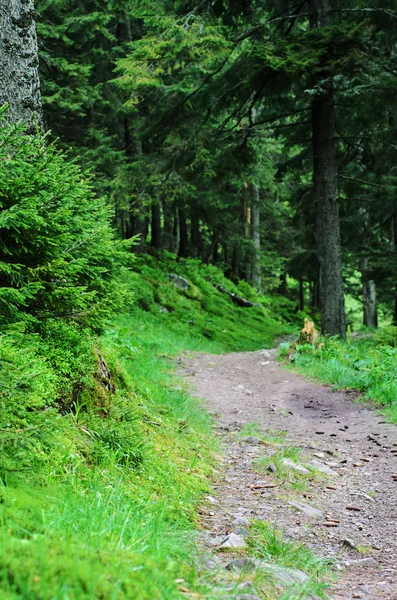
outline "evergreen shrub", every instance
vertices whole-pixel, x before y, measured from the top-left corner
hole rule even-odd
[[[32,329],[45,320],[53,318],[69,319],[97,327],[105,316],[109,315],[118,299],[113,280],[125,253],[115,241],[111,225],[112,214],[106,200],[95,196],[88,177],[84,175],[76,164],[67,160],[54,144],[48,144],[46,136],[41,133],[31,136],[24,134],[22,126],[5,124],[3,110],[0,115],[0,327],[23,320]]]

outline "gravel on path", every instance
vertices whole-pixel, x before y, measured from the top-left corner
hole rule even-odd
[[[205,399],[208,408],[216,417],[215,432],[220,437],[225,453],[222,474],[214,486],[214,497],[209,499],[210,509],[203,510],[202,525],[208,546],[214,546],[240,523],[243,528],[248,519],[262,519],[278,525],[289,537],[301,541],[321,555],[335,559],[341,570],[339,581],[329,591],[333,599],[397,600],[397,480],[392,476],[397,474],[397,427],[384,421],[369,404],[356,402],[357,396],[350,392],[334,392],[328,387],[313,383],[279,365],[275,360],[276,351],[265,351],[222,355],[189,355],[182,359],[183,371],[198,396]],[[255,460],[274,453],[274,447],[253,434],[242,437],[239,431],[250,423],[257,423],[263,432],[281,430],[286,432],[288,445],[302,448],[302,467],[313,466],[324,472],[324,476],[309,478],[306,490],[287,489],[281,484],[274,488],[262,487],[263,480],[277,482],[276,473],[258,473],[255,469]]]

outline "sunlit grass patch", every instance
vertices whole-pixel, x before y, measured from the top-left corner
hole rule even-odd
[[[288,435],[287,431],[279,429],[273,430],[264,429],[259,423],[254,422],[252,423],[244,424],[241,429],[239,433],[239,437],[243,438],[248,436],[257,437],[270,445],[275,445],[275,446],[284,444],[286,439]]]
[[[330,575],[330,562],[315,555],[312,551],[302,544],[286,539],[281,531],[274,525],[261,521],[253,521],[248,542],[250,554],[263,561],[262,566],[263,579],[262,588],[265,598],[280,598],[284,600],[303,599],[315,594],[321,598],[325,598],[326,586],[324,582]],[[295,574],[302,579],[291,585],[282,593],[274,596],[268,582],[273,579],[273,584],[280,589],[278,574],[280,573],[279,567],[285,568],[287,574],[291,569],[291,575]],[[296,570],[302,572],[297,575]]]

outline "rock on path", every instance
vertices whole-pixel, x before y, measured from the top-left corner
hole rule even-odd
[[[206,400],[209,410],[216,414],[216,432],[222,441],[226,456],[221,478],[213,488],[220,502],[203,513],[202,523],[209,546],[225,539],[225,535],[246,524],[252,518],[274,522],[285,531],[287,536],[303,542],[318,553],[335,559],[341,566],[341,577],[330,593],[335,600],[359,598],[366,600],[388,599],[397,600],[397,481],[391,476],[397,473],[397,427],[386,423],[368,404],[356,403],[354,393],[333,392],[330,388],[309,382],[299,375],[283,369],[275,360],[275,352],[264,351],[217,356],[200,354],[183,358],[184,369],[198,395]],[[247,435],[245,441],[238,434],[243,425],[256,422],[264,430],[283,430],[287,432],[287,444],[304,448],[303,468],[323,466],[324,475],[311,480],[305,492],[287,490],[290,502],[285,502],[285,490],[281,487],[268,488],[257,480],[275,480],[276,473],[258,474],[252,466],[256,458],[272,454],[274,448],[255,435]]]

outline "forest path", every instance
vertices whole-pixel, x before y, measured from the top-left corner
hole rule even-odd
[[[261,351],[253,353],[239,353],[224,355],[195,355],[182,358],[184,373],[200,398],[204,398],[217,420],[216,433],[220,437],[226,456],[220,479],[214,486],[215,501],[203,517],[204,538],[209,547],[216,547],[218,538],[233,531],[236,515],[274,522],[292,538],[303,542],[321,555],[334,558],[345,567],[339,580],[330,593],[334,600],[359,598],[367,600],[380,599],[397,600],[397,483],[391,475],[397,474],[397,427],[387,423],[366,403],[355,403],[353,393],[333,392],[330,388],[309,382],[302,377],[281,367],[275,360],[276,351]],[[262,433],[281,429],[287,432],[284,444],[303,448],[298,462],[302,466],[315,459],[318,468],[331,471],[327,477],[306,477],[306,490],[296,490],[278,479],[278,475],[265,470],[261,473],[255,470],[254,463],[259,457],[268,456],[278,450],[274,445],[261,442],[253,433],[245,440],[240,429],[249,423],[259,423]],[[310,517],[288,503],[292,500],[315,507],[322,512],[322,516]],[[273,489],[254,487],[257,481],[282,484]],[[330,526],[330,519],[336,520],[334,526]]]

